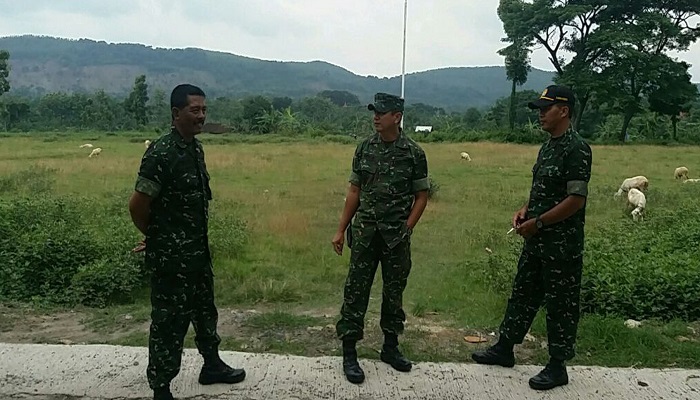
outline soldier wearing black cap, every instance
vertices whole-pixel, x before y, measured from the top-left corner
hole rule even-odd
[[[427,204],[427,191],[429,187],[427,163],[425,154],[418,144],[406,136],[400,128],[404,100],[392,94],[377,93],[372,104],[368,104],[368,109],[374,112],[374,125],[376,132],[357,146],[352,163],[352,171],[349,178],[350,186],[338,229],[332,241],[334,249],[338,255],[342,254],[344,243],[343,234],[353,218],[351,229],[352,244],[349,270],[344,289],[344,300],[341,310],[341,318],[336,326],[337,334],[343,343],[343,366],[346,377],[350,382],[359,383],[364,382],[364,374],[357,360],[356,342],[363,338],[364,320],[369,300],[371,288],[378,265],[382,264],[383,293],[380,325],[385,339],[380,358],[398,371],[409,372],[413,364],[402,355],[398,348],[398,336],[404,329],[405,314],[402,308],[402,297],[411,267],[410,241],[413,229],[418,222]]]
[[[569,383],[564,362],[573,358],[580,310],[579,302],[583,257],[585,211],[592,160],[591,147],[571,128],[571,117],[574,111],[575,101],[573,92],[565,86],[552,85],[546,88],[538,99],[529,103],[530,109],[538,109],[541,126],[551,136],[540,149],[532,171],[533,177],[528,203],[513,215],[512,225],[525,240],[505,315],[500,327],[499,341],[492,347],[473,353],[472,358],[478,363],[511,367],[515,364],[513,346],[522,343],[541,305],[545,304],[550,361],[540,373],[529,380],[532,389],[545,390]]]

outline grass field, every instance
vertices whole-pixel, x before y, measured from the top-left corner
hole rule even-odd
[[[247,351],[269,351],[313,355],[338,353],[331,326],[337,318],[349,256],[347,247],[341,258],[333,252],[330,241],[336,229],[345,194],[354,144],[322,142],[266,143],[226,142],[219,137],[202,135],[213,192],[212,213],[229,214],[246,221],[250,237],[243,253],[239,257],[215,260],[217,302],[221,310],[221,326],[224,348]],[[463,335],[496,331],[508,297],[493,291],[483,280],[488,258],[487,246],[495,253],[507,250],[513,241],[520,242],[516,235],[506,236],[513,212],[526,201],[538,146],[485,143],[423,144],[429,163],[429,174],[441,185],[436,197],[431,200],[412,237],[413,267],[404,297],[405,309],[409,317],[403,348],[416,360],[470,361],[468,354],[478,346],[464,342]],[[14,174],[36,164],[57,170],[56,192],[92,195],[98,202],[104,193],[124,192],[124,216],[128,194],[132,190],[147,134],[110,136],[96,134],[91,136],[0,137],[0,176]],[[653,218],[655,208],[672,207],[672,196],[700,196],[700,188],[673,180],[673,170],[685,164],[694,178],[700,170],[700,147],[593,146],[593,166],[586,229],[591,233],[611,220],[630,219],[623,202],[612,197],[623,178],[642,174],[649,178],[648,218]],[[623,326],[624,319],[585,315],[579,329],[578,355],[571,363],[617,366],[700,366],[700,327],[697,322],[648,322],[634,331]],[[4,307],[0,323],[0,340],[54,341],[65,340],[146,345],[149,295],[145,289],[136,304],[99,310],[50,310],[60,324],[79,324],[81,329],[95,334],[53,335],[37,329],[33,335],[19,330],[45,325],[46,311],[29,312],[21,306]],[[381,289],[378,273],[368,315],[367,339],[362,350],[365,357],[373,357],[381,339],[377,321]],[[544,314],[540,313],[531,332],[537,341],[527,342],[519,349],[521,360],[539,363],[546,359]],[[87,140],[104,150],[98,158],[88,159],[89,150],[77,148]],[[460,151],[468,151],[474,161],[459,160]],[[20,309],[35,316],[22,322]]]

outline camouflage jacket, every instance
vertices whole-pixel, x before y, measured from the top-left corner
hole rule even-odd
[[[202,145],[196,138],[190,142],[185,142],[179,133],[174,129],[156,140],[148,147],[143,157],[134,189],[153,198],[146,236],[146,252],[145,257],[147,265],[157,272],[170,273],[192,272],[212,267],[208,243],[208,203],[212,198],[209,182],[210,178],[206,167]]]
[[[570,195],[588,196],[588,183],[591,177],[592,153],[590,146],[573,129],[569,129],[565,134],[557,138],[551,138],[540,148],[536,162],[532,169],[533,177],[527,211],[527,218],[533,218],[544,213],[557,205]],[[585,215],[585,206],[570,217],[558,223],[543,227],[537,234],[525,242],[526,249],[536,252],[541,255],[557,258],[569,258],[581,255],[583,250]]]
[[[391,249],[409,235],[406,223],[411,210],[416,192],[429,189],[427,161],[425,154],[421,147],[402,132],[393,143],[384,143],[377,132],[359,144],[355,151],[352,163],[352,171],[349,178],[350,183],[360,188],[360,204],[353,221],[353,245],[368,247],[376,231],[380,233]]]

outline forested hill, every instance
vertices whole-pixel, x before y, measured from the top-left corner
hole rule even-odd
[[[285,62],[260,60],[236,55],[193,48],[183,49],[152,48],[141,44],[112,44],[85,39],[75,40],[32,36],[0,37],[0,48],[10,51],[10,80],[13,93],[33,96],[55,91],[90,92],[102,89],[111,94],[126,95],[131,89],[137,75],[146,74],[149,86],[167,91],[178,83],[191,82],[202,86],[210,96],[240,97],[253,94],[298,98],[315,94],[324,90],[344,90],[356,94],[362,102],[371,100],[373,93],[380,91],[400,93],[401,77],[385,78],[359,76],[341,67],[320,61],[306,62]],[[490,105],[497,99],[510,93],[510,83],[506,78],[504,67],[463,67],[459,68],[447,68],[407,74],[405,93],[408,103],[424,103],[452,110],[463,110],[469,107]],[[551,82],[553,73],[534,69],[523,89],[540,90]]]

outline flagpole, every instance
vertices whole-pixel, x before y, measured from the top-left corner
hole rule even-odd
[[[405,71],[406,49],[406,36],[407,4],[407,0],[404,0],[404,8],[403,41],[403,53],[402,66],[401,89],[401,99],[405,99],[404,95],[405,93],[404,89],[405,85]],[[400,126],[403,130],[404,125],[405,113],[401,120]]]

